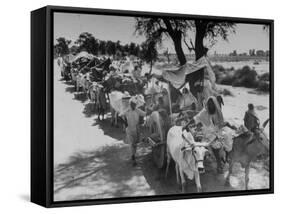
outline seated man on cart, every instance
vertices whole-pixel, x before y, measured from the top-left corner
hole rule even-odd
[[[233,133],[232,129],[235,130],[237,129],[224,120],[222,112],[219,104],[217,100],[214,96],[208,98],[204,108],[189,121],[183,128],[184,129],[193,124],[201,127],[204,141],[214,142],[211,145],[212,149],[217,161],[217,169],[220,174],[222,171],[221,158],[222,154],[221,153],[225,151],[227,152],[231,151],[232,147],[232,133]]]
[[[197,109],[198,103],[196,98],[191,94],[187,88],[184,88],[182,92],[182,96],[179,99],[179,107],[181,111],[189,110],[193,110]]]

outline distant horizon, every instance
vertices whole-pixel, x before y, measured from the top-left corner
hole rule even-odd
[[[122,45],[132,43],[140,44],[145,41],[145,36],[134,35],[135,29],[134,27],[135,23],[134,17],[99,15],[78,14],[66,13],[56,13],[54,15],[54,45],[57,38],[62,37],[72,41],[71,45],[76,41],[81,33],[86,32],[91,33],[96,38],[100,40],[110,40],[114,42],[119,40]],[[209,50],[209,54],[213,55],[216,51],[219,54],[229,54],[235,50],[236,50],[238,54],[246,53],[248,54],[250,49],[269,51],[269,37],[268,33],[262,29],[263,25],[251,24],[243,24],[237,23],[235,29],[236,33],[228,35],[228,42],[221,39],[222,38],[217,38],[217,43]],[[171,54],[175,54],[173,43],[169,37],[163,37],[163,41],[161,46],[158,46],[158,50],[160,54],[164,51],[168,49]],[[186,55],[193,54],[187,48],[183,43],[183,49]],[[188,37],[194,40],[195,33],[191,32]]]

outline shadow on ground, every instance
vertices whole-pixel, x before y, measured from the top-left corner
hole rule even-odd
[[[181,192],[177,184],[173,163],[170,168],[167,180],[164,175],[164,170],[157,169],[152,160],[150,147],[143,142],[138,145],[137,157],[138,167],[132,167],[130,159],[130,146],[122,142],[125,134],[121,127],[117,128],[111,126],[109,114],[107,114],[104,121],[100,121],[95,118],[92,126],[103,130],[104,134],[117,140],[113,145],[107,145],[97,150],[76,152],[67,162],[54,167],[54,201],[65,200],[78,200],[102,198],[156,195],[179,194]],[[201,184],[204,192],[226,191],[244,189],[244,173],[240,166],[236,166],[234,170],[234,176],[231,177],[232,188],[224,186],[226,170],[224,174],[218,175],[215,170],[215,161],[213,159],[205,161],[206,173],[201,175]],[[268,185],[268,172],[262,170],[261,166],[258,164],[251,168],[250,185],[255,188],[261,188]],[[83,114],[87,117],[92,117],[96,111],[92,111],[91,104],[84,104]],[[187,180],[187,193],[196,193],[196,187],[194,181]],[[77,93],[76,99],[83,103],[87,100],[87,96],[82,93]],[[70,83],[65,83],[70,85],[65,90],[70,93],[76,94],[74,87]]]
[[[80,152],[71,157],[68,163],[58,165],[55,169],[54,174],[54,200],[75,200],[82,199],[101,198],[122,197],[148,195],[154,195],[154,191],[150,188],[142,174],[140,167],[132,167],[130,160],[130,153],[129,146],[123,143],[119,143],[113,146],[106,146],[97,151],[87,152]]]
[[[21,194],[23,195],[19,195],[19,198],[24,201],[29,202],[30,200],[30,195],[26,194]]]
[[[72,93],[72,95],[75,91],[75,87],[73,86],[69,86],[65,88],[65,91],[69,93]]]
[[[88,99],[88,97],[86,93],[80,91],[75,93],[74,94],[74,98],[72,99],[80,101],[81,103],[85,103]]]
[[[87,94],[82,91],[82,89],[80,89],[77,93],[76,88],[72,82],[70,81],[63,81],[64,84],[68,86],[65,88],[65,92],[66,92],[70,93],[74,95],[74,100],[77,100],[83,103],[87,100],[88,100],[88,98]]]
[[[91,117],[97,114],[96,108],[94,104],[90,102],[88,104],[87,102],[84,106],[84,108],[82,112],[85,116],[86,117]]]
[[[85,152],[80,152],[73,155],[68,163],[58,165],[55,169],[54,178],[54,198],[56,201],[61,200],[78,200],[100,198],[125,197],[156,195],[179,194],[181,192],[177,183],[173,164],[171,164],[169,174],[167,180],[164,176],[164,170],[157,169],[152,160],[151,153],[151,149],[144,143],[139,144],[137,153],[138,155],[137,159],[138,165],[135,167],[132,166],[130,158],[130,150],[129,145],[122,143],[118,143],[112,146],[106,146],[97,151]],[[218,177],[214,170],[207,170],[207,172],[201,176],[201,182],[204,192],[217,191],[234,190],[231,188],[225,188],[223,176]],[[194,181],[187,181],[187,193],[196,193],[196,187]]]
[[[170,165],[169,172],[167,178],[165,176],[165,169],[158,169],[153,163],[152,156],[148,154],[141,158],[141,165],[143,173],[147,181],[157,195],[178,194],[182,193],[181,190],[181,186],[177,184],[176,178],[175,165],[172,161]],[[227,187],[224,185],[225,181],[223,173],[220,175],[216,173],[215,164],[212,164],[214,160],[206,160],[205,163],[206,172],[200,175],[200,178],[203,192],[209,192],[224,191],[235,190],[231,187]],[[197,193],[196,186],[194,180],[185,179],[187,180],[186,189],[186,193]]]
[[[109,114],[107,114],[105,119],[100,121],[96,118],[95,117],[95,121],[92,125],[92,126],[96,126],[100,129],[103,130],[104,134],[105,135],[110,136],[112,138],[116,139],[117,141],[124,140],[125,133],[123,129],[124,128],[119,127],[115,127],[111,125],[111,117],[110,119]]]

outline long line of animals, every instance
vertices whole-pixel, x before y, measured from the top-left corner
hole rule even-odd
[[[152,80],[148,78],[148,75],[142,75],[142,67],[143,63],[139,60],[129,58],[121,60],[111,60],[110,58],[93,56],[89,54],[82,53],[76,56],[74,60],[68,60],[61,58],[57,60],[61,73],[62,79],[72,82],[77,92],[81,92],[86,93],[89,99],[93,104],[93,108],[97,110],[99,120],[103,120],[109,101],[110,107],[112,125],[117,126],[118,118],[118,114],[121,114],[129,108],[128,98],[135,95],[137,102],[137,107],[150,106],[157,103],[159,96],[163,97],[164,105],[171,106],[169,102],[169,94],[164,87],[159,91],[151,89],[157,85],[151,83]],[[228,174],[226,178],[225,184],[230,186],[230,177],[233,171],[234,162],[239,162],[245,170],[245,189],[249,189],[249,181],[250,163],[256,160],[260,155],[269,154],[269,140],[264,133],[262,128],[253,136],[253,132],[243,132],[232,136],[232,149],[226,152],[222,145],[220,148],[214,148],[211,144],[216,141],[223,141],[218,138],[212,140],[212,142],[204,142],[197,139],[194,135],[195,132],[190,129],[183,130],[181,125],[175,122],[180,118],[191,119],[189,114],[183,116],[183,112],[178,112],[168,116],[156,110],[147,117],[145,121],[153,134],[157,133],[161,140],[166,142],[166,178],[168,174],[170,162],[171,158],[175,163],[175,168],[178,185],[179,183],[183,192],[186,190],[186,178],[193,180],[194,178],[198,193],[202,191],[200,180],[200,173],[204,173],[204,159],[209,150],[216,157],[218,171],[221,168],[222,162],[229,162],[229,167]],[[220,104],[224,102],[221,100]]]

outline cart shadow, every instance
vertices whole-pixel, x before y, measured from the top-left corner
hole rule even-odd
[[[111,123],[111,117],[110,119],[109,114],[106,114],[104,120],[98,120],[98,118],[93,119],[96,121],[92,124],[92,126],[96,126],[100,129],[103,130],[104,135],[108,136],[117,140],[117,141],[124,140],[125,136],[125,133],[122,127],[121,126],[117,127],[112,126]]]
[[[83,103],[88,100],[88,98],[87,93],[82,92],[80,88],[80,91],[77,92],[76,89],[77,88],[73,85],[74,84],[68,81],[67,81],[62,82],[66,85],[68,86],[65,88],[65,92],[67,92],[73,94],[74,96],[73,100],[77,100]]]
[[[94,103],[88,102],[90,103],[87,103],[85,104],[82,112],[85,116],[86,117],[91,117],[97,114],[97,111],[95,106]]]
[[[93,104],[95,103],[90,102],[85,104],[82,112],[85,116],[86,117],[90,117],[98,114],[97,105]],[[111,114],[110,116],[108,109],[109,111],[110,106],[109,108],[109,103],[105,113],[105,117],[111,117]]]
[[[147,153],[140,158],[140,165],[145,178],[151,188],[155,191],[156,195],[179,194],[181,194],[181,186],[177,184],[176,174],[175,169],[175,164],[171,161],[169,168],[167,179],[165,175],[165,171],[166,167],[163,169],[158,169],[156,165],[153,163],[153,159],[151,153]],[[205,164],[206,172],[200,175],[200,179],[203,192],[234,191],[235,189],[229,186],[225,186],[225,179],[224,174],[217,174],[214,164],[213,159]],[[187,183],[186,184],[186,193],[197,193],[196,185],[194,180],[186,179]]]
[[[88,97],[86,93],[82,92],[79,91],[79,92],[74,93],[74,97],[73,100],[77,100],[81,102],[81,103],[85,103],[88,99]]]
[[[65,81],[61,80],[62,83],[68,87],[65,88],[65,92],[72,93],[74,93],[76,89],[74,85],[71,81]]]
[[[73,94],[75,91],[75,87],[73,86],[69,86],[65,88],[65,92],[67,92]]]

